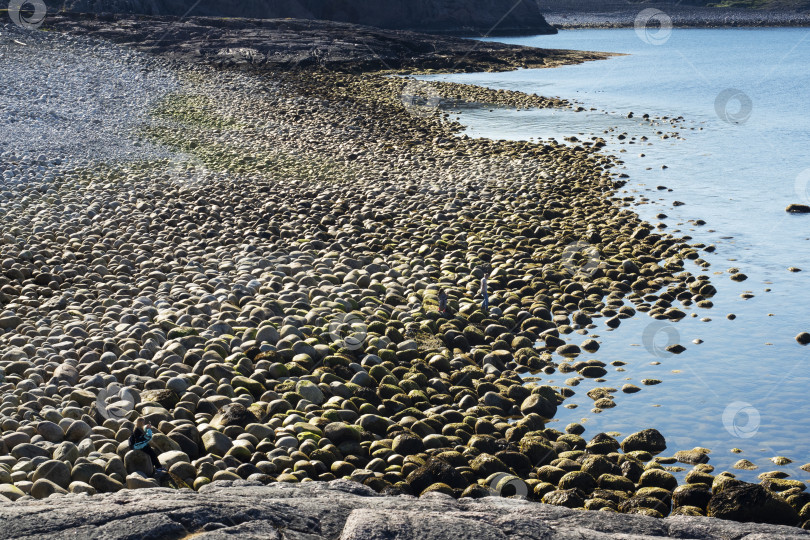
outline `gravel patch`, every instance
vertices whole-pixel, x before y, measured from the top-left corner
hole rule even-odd
[[[0,151],[6,180],[19,180],[34,171],[8,166],[9,162],[89,162],[129,160],[167,154],[154,147],[140,144],[132,137],[133,131],[148,121],[148,110],[155,100],[177,88],[176,78],[160,61],[129,49],[83,37],[40,31],[25,31],[9,23],[0,28],[0,60],[4,68],[0,71]]]

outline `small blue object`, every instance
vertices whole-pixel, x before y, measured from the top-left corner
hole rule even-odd
[[[134,445],[134,449],[139,450],[147,446],[153,435],[151,429],[147,429],[145,432],[144,439],[135,443]]]

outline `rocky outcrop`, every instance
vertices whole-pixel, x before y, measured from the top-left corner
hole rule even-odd
[[[235,2],[181,0],[70,0],[57,3],[68,11],[87,13],[119,13],[153,15],[231,17],[268,19],[281,18],[318,19],[359,24],[383,28],[415,30],[427,32],[467,34],[533,34],[556,33],[555,29],[547,24],[535,1],[524,0],[516,4],[513,0],[370,0],[251,0]]]
[[[149,538],[178,539],[194,535],[195,539],[209,540],[231,538],[374,540],[388,538],[403,540],[422,538],[443,539],[499,539],[514,538],[544,540],[583,538],[599,540],[611,538],[643,539],[688,538],[697,540],[775,538],[790,540],[810,539],[810,532],[790,527],[732,522],[709,518],[680,516],[661,519],[640,515],[622,515],[604,512],[587,512],[515,499],[496,497],[457,500],[436,492],[419,498],[407,496],[381,496],[369,488],[353,482],[337,480],[327,483],[314,482],[296,485],[278,483],[265,486],[246,481],[216,482],[196,492],[161,488],[148,488],[89,496],[55,494],[46,500],[36,501],[22,499],[0,506],[0,538]]]
[[[94,14],[63,14],[49,16],[45,24],[48,29],[107,40],[151,53],[167,56],[177,60],[211,63],[220,67],[246,67],[291,70],[318,67],[334,70],[364,71],[390,69],[405,71],[412,69],[434,69],[460,71],[506,70],[524,67],[544,67],[604,58],[610,54],[541,49],[491,42],[476,42],[452,36],[440,36],[401,30],[389,30],[338,22],[295,19],[231,19],[189,16],[180,22],[175,17],[125,16],[108,17]]]

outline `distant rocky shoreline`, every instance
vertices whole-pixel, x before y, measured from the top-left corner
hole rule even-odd
[[[544,13],[547,20],[554,28],[565,29],[592,28],[622,28],[644,26],[644,21],[638,18],[643,10],[659,10],[664,16],[664,24],[670,25],[674,28],[719,28],[742,27],[799,27],[810,26],[810,12],[804,12],[788,10],[771,10],[700,7],[661,2],[650,2],[631,4],[624,2],[606,2],[596,5],[586,0],[570,0],[551,4]]]

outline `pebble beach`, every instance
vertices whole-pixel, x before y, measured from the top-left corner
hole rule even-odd
[[[678,322],[687,306],[712,307],[713,283],[688,271],[707,247],[656,229],[639,218],[618,191],[625,183],[599,138],[570,144],[469,139],[438,105],[465,102],[500,106],[576,108],[566,100],[449,83],[426,83],[372,70],[255,68],[242,64],[233,69],[151,55],[90,37],[1,26],[0,190],[0,504],[9,505],[54,497],[88,497],[130,489],[204,490],[217,486],[352,481],[383,495],[464,499],[515,496],[562,507],[653,516],[708,516],[800,527],[810,516],[805,484],[774,472],[752,485],[710,466],[702,449],[670,448],[655,427],[618,438],[603,432],[586,441],[581,425],[547,427],[574,390],[543,381],[559,371],[597,380],[608,372],[592,332],[596,320],[613,329],[632,316]],[[127,443],[137,416],[156,427],[152,443],[166,472],[155,471],[147,456]],[[654,391],[655,379],[640,386],[602,387],[592,397],[595,409],[611,408],[616,392]],[[667,468],[677,461],[692,468],[681,483]],[[507,69],[521,65],[512,57],[480,68]],[[479,287],[488,276],[489,307],[483,308]],[[448,295],[447,311],[438,312],[441,289]]]

